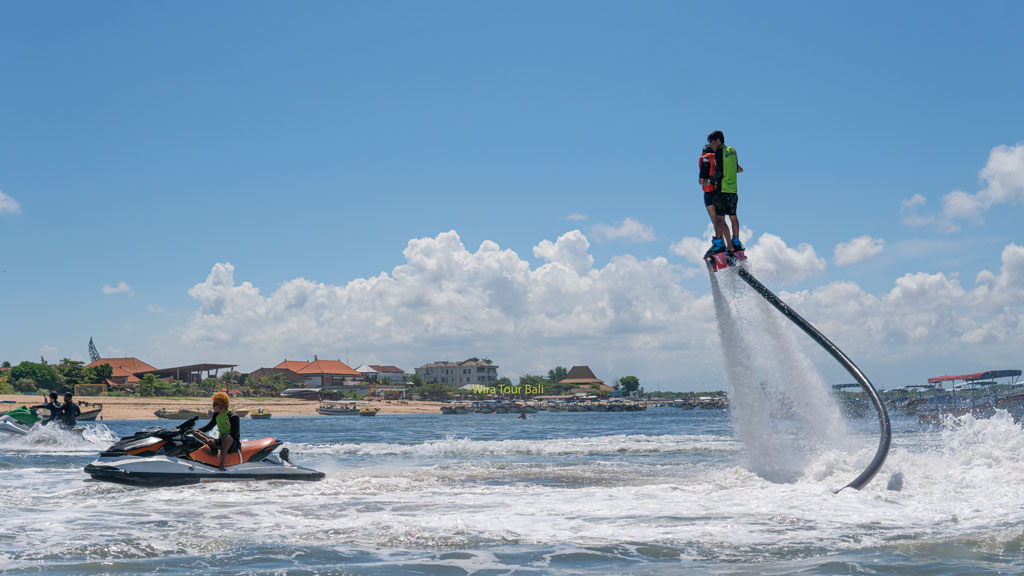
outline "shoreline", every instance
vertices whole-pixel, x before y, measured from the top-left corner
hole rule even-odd
[[[104,405],[98,420],[156,420],[155,411],[162,409],[174,410],[187,409],[205,412],[210,408],[211,400],[209,396],[193,397],[131,397],[77,396],[73,399],[85,409],[84,403]],[[286,398],[265,398],[231,397],[231,410],[249,410],[250,414],[261,408],[271,413],[273,418],[307,416],[320,416],[316,411],[321,402]],[[378,415],[391,414],[441,414],[440,407],[443,403],[435,401],[390,401],[374,400],[367,405],[373,408],[380,408]],[[0,412],[5,412],[16,407],[42,404],[44,400],[41,395],[0,395],[0,400],[15,402],[0,404]]]

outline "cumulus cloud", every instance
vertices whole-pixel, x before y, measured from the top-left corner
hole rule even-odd
[[[975,193],[969,193],[962,190],[954,190],[942,197],[942,213],[938,218],[922,213],[925,202],[923,197],[916,195],[902,204],[901,213],[904,223],[910,226],[918,226],[932,222],[941,230],[947,232],[959,231],[961,221],[981,226],[984,222],[984,215],[995,205],[1024,203],[1024,142],[1011,146],[1001,145],[992,149],[985,167],[980,170],[979,178],[982,182],[982,189]]]
[[[843,266],[869,259],[873,257],[884,250],[885,240],[864,235],[843,243],[838,244],[835,249],[834,258],[838,266]]]
[[[805,243],[800,243],[796,249],[789,248],[780,237],[766,232],[760,236],[756,244],[747,247],[747,255],[756,265],[757,271],[782,282],[791,283],[796,283],[812,276],[825,274],[827,267],[825,259],[818,257],[813,247]]]
[[[1024,345],[1024,283],[1024,247],[1011,244],[1003,249],[999,273],[982,271],[973,290],[963,287],[957,278],[941,273],[910,273],[898,278],[889,292],[878,295],[868,294],[853,282],[832,283],[813,290],[781,296],[853,356],[867,356],[876,365],[887,364],[898,367],[919,359],[928,359],[945,364],[967,361],[974,365],[1003,366],[1006,357],[1015,355]],[[972,370],[972,366],[963,366],[962,371]]]
[[[533,248],[534,257],[543,258],[546,262],[564,264],[580,275],[586,274],[590,269],[594,261],[593,257],[588,252],[590,245],[586,237],[578,229],[561,235],[555,243],[545,240]]]
[[[567,216],[564,219],[572,221],[584,221],[588,220],[588,216],[585,214],[576,213],[572,213]]]
[[[669,252],[674,255],[679,256],[693,263],[702,263],[704,254],[710,246],[710,239],[701,239],[690,237],[685,237],[671,244],[669,248]]]
[[[926,202],[926,198],[919,194],[915,194],[910,198],[902,202],[900,213],[904,224],[911,227],[920,227],[931,223],[934,219],[933,217],[922,213],[925,207]]]
[[[125,282],[122,281],[115,285],[106,284],[102,288],[102,292],[107,295],[112,295],[126,293],[130,296],[134,296],[131,286]]]
[[[1010,203],[1017,204],[1024,202],[1024,144],[1018,144],[1014,146],[998,146],[991,151],[988,163],[980,173],[980,178],[988,184],[981,193],[986,204]]]
[[[0,216],[6,213],[13,214],[20,213],[21,209],[17,201],[0,190]]]
[[[336,341],[352,338],[385,341],[411,341],[421,337],[458,338],[468,335],[579,337],[637,330],[656,323],[655,318],[677,316],[674,303],[660,300],[663,295],[685,303],[684,292],[678,285],[675,272],[663,257],[643,262],[630,256],[616,257],[602,270],[589,269],[593,258],[581,251],[589,244],[579,231],[568,232],[553,243],[544,241],[533,250],[548,262],[534,269],[514,252],[486,240],[475,253],[468,251],[457,234],[453,231],[429,238],[411,240],[404,252],[407,262],[389,273],[353,281],[344,286],[334,286],[298,279],[287,282],[267,297],[247,281],[236,285],[231,263],[216,263],[206,280],[188,291],[201,304],[190,323],[189,338],[211,341],[257,337],[249,327],[273,325],[269,338],[289,337]]]
[[[1005,246],[1001,254],[1002,267],[998,275],[987,270],[982,270],[978,275],[976,281],[978,285],[977,292],[978,304],[997,308],[1014,307],[1024,302],[1024,246],[1012,244]]]
[[[703,263],[703,255],[710,245],[714,232],[712,224],[708,222],[704,231],[700,238],[692,237],[684,237],[678,241],[672,243],[669,248],[669,253],[683,258],[690,262],[699,264]]]
[[[596,224],[593,228],[593,233],[598,240],[602,240],[609,241],[619,239],[624,239],[636,242],[650,242],[655,240],[653,228],[643,224],[636,220],[631,218],[627,218],[614,227],[603,223]]]

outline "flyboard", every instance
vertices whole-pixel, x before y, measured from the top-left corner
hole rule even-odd
[[[843,488],[861,489],[872,480],[885,462],[891,443],[891,425],[887,411],[877,391],[863,373],[839,348],[753,276],[745,266],[746,257],[743,250],[729,254],[725,252],[706,256],[705,261],[711,275],[723,269],[734,268],[738,276],[742,279],[755,291],[809,336],[844,367],[858,382],[870,400],[878,415],[880,427],[880,440],[873,459],[862,473]]]

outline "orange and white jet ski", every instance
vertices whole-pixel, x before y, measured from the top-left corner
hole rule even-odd
[[[219,458],[198,436],[198,431],[193,430],[197,418],[192,418],[172,429],[153,427],[142,430],[131,436],[122,439],[100,454],[98,459],[87,465],[83,470],[94,479],[132,485],[169,486],[219,481],[284,480],[318,481],[324,479],[324,473],[290,463],[288,448],[281,448],[282,443],[272,438],[241,442],[241,450],[227,454],[225,463],[226,471],[218,470]]]

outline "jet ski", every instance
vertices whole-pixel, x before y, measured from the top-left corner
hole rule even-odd
[[[0,415],[0,432],[18,435],[27,435],[35,423],[39,422],[41,419],[35,412],[24,406],[23,406]]]
[[[324,473],[296,465],[290,461],[287,448],[280,448],[282,443],[272,438],[241,442],[241,450],[227,454],[225,463],[226,471],[218,470],[219,459],[199,437],[201,433],[193,428],[197,419],[194,417],[173,428],[150,427],[122,439],[100,454],[98,459],[83,468],[93,479],[131,485],[160,486],[171,486],[223,481],[278,480],[320,481],[325,477]]]
[[[37,414],[35,405],[31,408],[23,406],[0,415],[0,432],[15,435],[27,435],[34,429],[40,426],[57,426],[76,434],[82,435],[86,429],[83,426],[77,425],[70,429],[66,428],[59,422],[48,422],[44,420]]]

